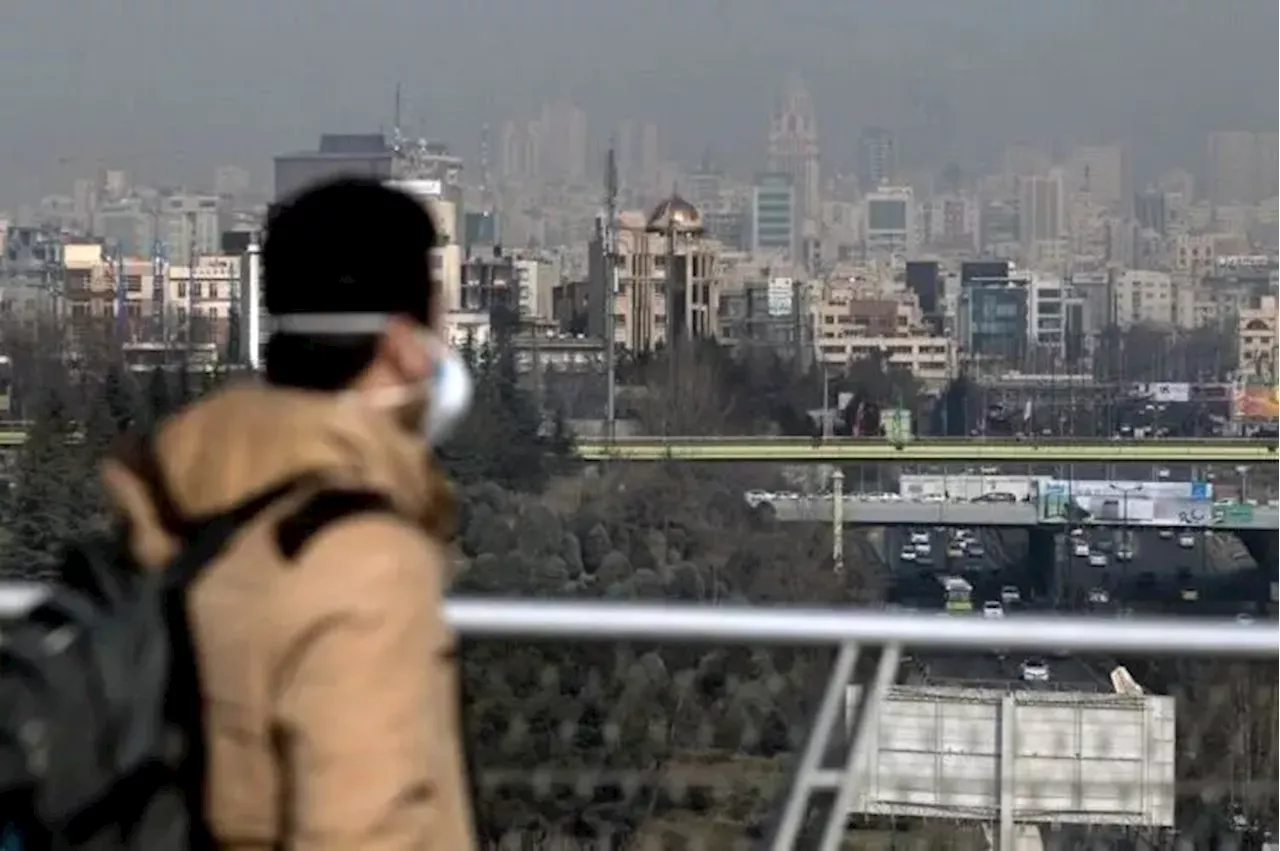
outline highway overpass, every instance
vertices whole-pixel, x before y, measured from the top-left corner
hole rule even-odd
[[[1104,440],[1050,439],[926,438],[895,445],[883,438],[828,438],[750,437],[658,437],[603,439],[587,438],[578,441],[579,456],[587,460],[720,462],[743,461],[798,463],[882,462],[889,463],[977,462],[1039,464],[1105,463],[1202,464],[1231,464],[1276,463],[1278,456],[1276,442],[1247,439]]]
[[[1064,528],[1069,526],[1156,527],[1156,523],[1091,518],[1068,521],[1058,519],[1046,520],[1041,517],[1038,506],[1032,502],[952,502],[872,501],[847,496],[844,501],[844,523],[852,525],[896,526],[1010,527],[1038,527]],[[1264,530],[1273,532],[1280,528],[1280,506],[1255,506],[1249,515],[1224,514],[1216,522],[1211,513],[1201,513],[1199,522],[1169,524],[1178,528],[1206,528],[1235,531]],[[778,498],[768,503],[780,522],[832,522],[831,497],[799,497],[795,498]]]

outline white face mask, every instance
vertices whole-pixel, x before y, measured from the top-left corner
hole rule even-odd
[[[468,368],[458,353],[447,346],[432,332],[423,330],[420,334],[421,341],[430,354],[433,365],[432,373],[421,385],[389,388],[369,395],[375,404],[396,407],[425,397],[427,403],[420,427],[424,439],[431,445],[438,445],[448,439],[470,410],[474,392],[474,384]],[[272,317],[275,331],[310,336],[366,334],[381,334],[385,329],[389,316],[382,314],[327,314],[288,314]]]

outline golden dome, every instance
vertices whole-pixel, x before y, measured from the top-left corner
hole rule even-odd
[[[672,229],[681,234],[701,234],[704,229],[700,212],[690,203],[674,193],[670,198],[662,201],[647,218],[646,231],[664,233]]]

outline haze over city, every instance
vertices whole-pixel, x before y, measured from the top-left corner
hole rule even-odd
[[[970,172],[995,165],[1009,140],[1055,144],[1128,142],[1139,178],[1177,165],[1200,171],[1208,133],[1217,130],[1274,130],[1277,123],[1276,4],[1254,0],[1170,0],[1017,2],[1013,0],[850,2],[843,0],[693,0],[684,4],[542,0],[527,3],[388,0],[355,5],[338,0],[148,4],[122,2],[68,5],[21,1],[8,6],[0,36],[0,208],[34,201],[99,163],[125,169],[141,181],[160,185],[205,183],[215,166],[234,162],[266,182],[272,153],[309,146],[320,132],[390,129],[394,85],[404,86],[404,120],[413,130],[474,161],[481,125],[519,116],[550,100],[571,99],[587,113],[593,138],[603,141],[623,118],[656,122],[666,155],[689,166],[709,145],[726,164],[745,171],[758,167],[771,100],[790,75],[801,75],[814,97],[825,166],[837,170],[853,166],[855,134],[864,126],[889,126],[899,137],[903,165],[938,169],[951,161]]]
[[[633,851],[844,848],[1045,851],[1277,849],[1277,600],[1280,596],[1280,196],[1275,0],[0,0],[0,732],[0,850],[27,836],[101,829],[84,847],[156,849],[138,831],[177,837],[205,815],[220,847]],[[201,780],[201,794],[167,795],[174,778]],[[207,815],[170,804],[207,800]]]

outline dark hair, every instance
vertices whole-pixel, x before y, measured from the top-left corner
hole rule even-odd
[[[438,243],[438,233],[431,216],[419,200],[372,179],[351,177],[329,181],[309,188],[273,208],[268,218],[262,255],[265,305],[271,315],[310,313],[376,313],[407,316],[426,324],[431,320],[431,280],[429,253]],[[271,384],[329,391],[345,388],[368,367],[377,350],[378,336],[364,334],[342,335],[275,334],[269,339],[266,355],[266,377]]]

